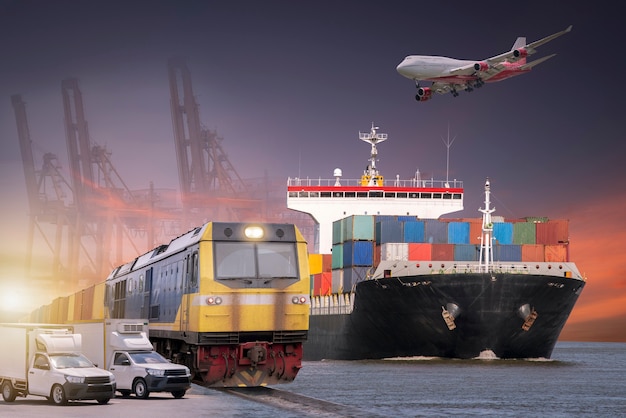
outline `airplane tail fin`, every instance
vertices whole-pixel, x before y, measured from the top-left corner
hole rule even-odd
[[[518,37],[511,49],[511,51],[515,51],[515,50],[523,47],[526,46],[526,37]],[[517,62],[521,64],[525,64],[526,62],[526,58],[524,57],[525,58],[520,58]]]
[[[513,46],[511,49],[511,51],[513,51],[526,45],[526,37],[518,37]]]

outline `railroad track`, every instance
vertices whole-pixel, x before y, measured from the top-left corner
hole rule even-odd
[[[377,415],[354,407],[309,397],[302,395],[286,391],[265,387],[249,387],[247,388],[215,388],[215,390],[256,402],[262,403],[286,410],[296,412],[301,415],[306,416],[325,417],[329,418],[340,417],[377,417]]]

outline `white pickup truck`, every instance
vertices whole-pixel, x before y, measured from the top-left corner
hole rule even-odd
[[[37,395],[45,397],[58,405],[66,404],[68,400],[96,400],[101,404],[105,404],[115,396],[116,384],[113,374],[97,367],[81,353],[81,335],[72,333],[71,327],[55,325],[33,324],[0,324],[0,385],[4,402],[13,402],[17,396]]]
[[[102,321],[77,323],[73,324],[75,330],[83,335],[85,342],[84,353],[94,363],[115,374],[117,389],[123,396],[128,396],[133,392],[137,398],[148,398],[151,392],[169,392],[176,398],[182,398],[191,386],[191,376],[189,368],[183,365],[170,362],[154,350],[152,345],[147,336],[148,324],[147,320],[127,319],[107,319]]]

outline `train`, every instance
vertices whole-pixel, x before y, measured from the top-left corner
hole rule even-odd
[[[310,308],[310,282],[307,243],[295,224],[208,222],[202,225],[115,268],[104,281],[70,295],[54,299],[51,304],[35,309],[26,320],[40,323],[76,323],[109,319],[143,319],[149,322],[149,337],[156,351],[173,362],[186,365],[191,370],[193,382],[208,387],[249,387],[288,383],[294,380],[302,366],[302,347],[307,338]]]

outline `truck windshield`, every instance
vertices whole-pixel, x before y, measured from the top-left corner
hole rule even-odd
[[[50,357],[53,366],[58,369],[71,368],[90,368],[95,367],[91,361],[81,354],[51,354]]]
[[[146,364],[165,363],[170,362],[159,354],[155,352],[134,352],[129,354],[133,361],[137,364]]]

